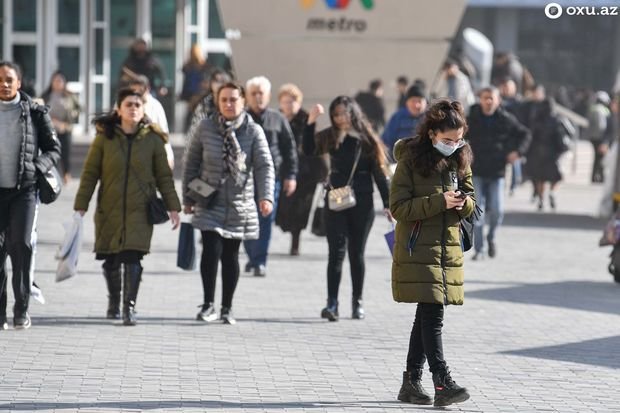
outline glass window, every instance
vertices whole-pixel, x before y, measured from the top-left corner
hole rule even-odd
[[[151,23],[153,38],[174,38],[175,34],[176,14],[176,5],[174,1],[164,0],[152,0]]]
[[[32,45],[13,45],[13,61],[21,66],[22,74],[22,90],[32,96],[37,96],[34,90],[34,86],[36,73],[36,46]]]
[[[37,0],[13,0],[13,31],[32,32],[36,32]]]
[[[103,85],[101,84],[96,84],[95,87],[95,113],[101,113],[104,111],[103,94]]]
[[[58,33],[76,34],[80,34],[80,0],[58,0]]]
[[[191,33],[190,39],[191,38],[190,42],[191,45],[199,43],[198,42],[198,35],[195,33]]]
[[[209,4],[208,29],[208,37],[221,39],[225,38],[225,32],[222,26],[221,19],[219,11],[218,2],[215,0],[209,0]]]
[[[111,8],[110,13],[110,29],[113,36],[127,36],[136,37],[136,1],[118,0],[110,0],[110,4]]]
[[[208,61],[210,65],[223,69],[227,71],[232,72],[232,65],[230,57],[223,53],[208,53],[207,57],[207,61]]]
[[[198,18],[197,13],[198,15],[198,5],[197,0],[190,0],[191,16],[191,25],[197,25]]]
[[[58,56],[59,68],[65,75],[68,81],[72,81],[75,82],[79,81],[80,55],[80,51],[78,47],[58,47]]]
[[[95,73],[100,75],[103,74],[104,46],[104,29],[96,29],[95,32]]]
[[[97,21],[103,21],[104,19],[104,0],[96,0],[95,9],[95,14],[96,12],[95,19]]]

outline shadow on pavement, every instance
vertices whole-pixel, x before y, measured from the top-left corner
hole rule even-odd
[[[572,229],[591,230],[602,231],[606,224],[606,220],[590,216],[582,215],[555,213],[521,212],[506,212],[502,225],[507,226],[547,228]]]
[[[86,409],[100,408],[113,410],[130,409],[135,410],[178,409],[254,409],[269,410],[292,409],[319,409],[334,408],[341,409],[346,408],[361,409],[393,409],[402,410],[403,404],[393,400],[383,401],[328,402],[259,402],[233,402],[209,400],[150,400],[142,401],[77,402],[73,403],[53,402],[20,402],[0,404],[0,410],[22,411]],[[407,405],[408,408],[416,408],[411,405]],[[419,406],[423,409],[426,406]]]
[[[542,284],[525,284],[509,287],[496,288],[474,291],[467,294],[468,298],[474,298],[498,301],[540,305],[613,314],[620,314],[620,285],[617,285],[611,282],[571,281]]]
[[[92,317],[50,316],[36,317],[33,317],[33,324],[37,326],[56,326],[79,325],[99,325],[122,326],[122,320],[112,320],[101,317]],[[222,323],[217,321],[209,323],[200,322],[191,317],[182,318],[178,317],[142,317],[138,314],[138,325],[152,325],[171,324],[189,326],[206,326],[204,325],[214,326]],[[237,318],[237,321],[245,323],[263,323],[286,324],[318,324],[327,322],[317,317],[292,317],[290,318]]]
[[[620,336],[613,336],[604,338],[564,344],[560,345],[502,352],[501,354],[505,354],[552,360],[578,363],[617,369],[620,369],[620,360],[615,351],[620,348]]]

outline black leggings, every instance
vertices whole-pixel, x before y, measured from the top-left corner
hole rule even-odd
[[[362,299],[365,271],[364,252],[369,233],[373,223],[375,213],[373,203],[372,193],[356,193],[357,202],[355,207],[343,211],[337,212],[326,209],[326,228],[329,253],[327,273],[328,293],[328,298],[337,300],[342,273],[342,266],[347,250],[348,252],[351,272],[353,299]]]
[[[201,262],[200,266],[204,293],[204,304],[214,303],[214,298],[219,261],[221,260],[222,264],[222,307],[231,308],[233,296],[238,282],[240,272],[238,259],[241,240],[224,238],[214,231],[202,231],[202,236],[203,248]]]
[[[407,371],[412,371],[423,368],[425,360],[428,359],[430,371],[434,372],[442,369],[445,365],[443,354],[442,335],[444,308],[442,304],[422,303],[418,303],[416,312],[415,319],[411,333],[407,358]]]

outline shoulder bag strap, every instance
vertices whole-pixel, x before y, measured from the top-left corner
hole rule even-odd
[[[357,151],[355,160],[349,177],[347,181],[346,187],[350,185],[352,181],[358,165],[359,160],[361,156],[362,149],[361,142],[358,145],[358,149]],[[328,182],[328,185],[330,189],[334,189],[330,182]]]
[[[135,175],[138,185],[141,191],[149,198],[153,195],[144,182],[140,177],[139,173],[133,167],[128,158],[127,154],[125,150],[122,145],[122,143],[120,139],[118,139],[119,146],[126,159],[127,160],[130,171]],[[147,189],[144,188],[146,187]]]

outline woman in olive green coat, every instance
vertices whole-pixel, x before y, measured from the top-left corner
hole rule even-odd
[[[135,305],[142,273],[141,258],[149,252],[153,228],[147,217],[147,203],[159,189],[175,230],[179,224],[180,203],[175,190],[171,171],[168,165],[164,145],[168,137],[144,115],[144,98],[138,93],[126,88],[119,91],[117,99],[119,107],[110,114],[94,120],[98,132],[87,155],[73,209],[84,215],[97,184],[99,184],[95,214],[95,250],[97,259],[104,260],[103,269],[109,292],[107,319],[120,319],[121,263],[124,267],[123,293],[123,324],[136,325]]]
[[[432,400],[422,387],[421,380],[424,363],[427,358],[435,386],[434,406],[444,406],[469,399],[468,391],[452,381],[443,354],[441,330],[443,325],[444,305],[463,303],[463,250],[460,234],[460,219],[471,215],[475,208],[471,168],[472,151],[462,137],[467,130],[466,119],[461,104],[456,101],[440,100],[430,107],[418,129],[416,137],[398,141],[393,152],[397,163],[390,189],[390,211],[397,221],[392,271],[392,289],[394,299],[399,302],[418,303],[409,345],[407,365],[398,399],[405,402],[417,404],[432,404]]]

